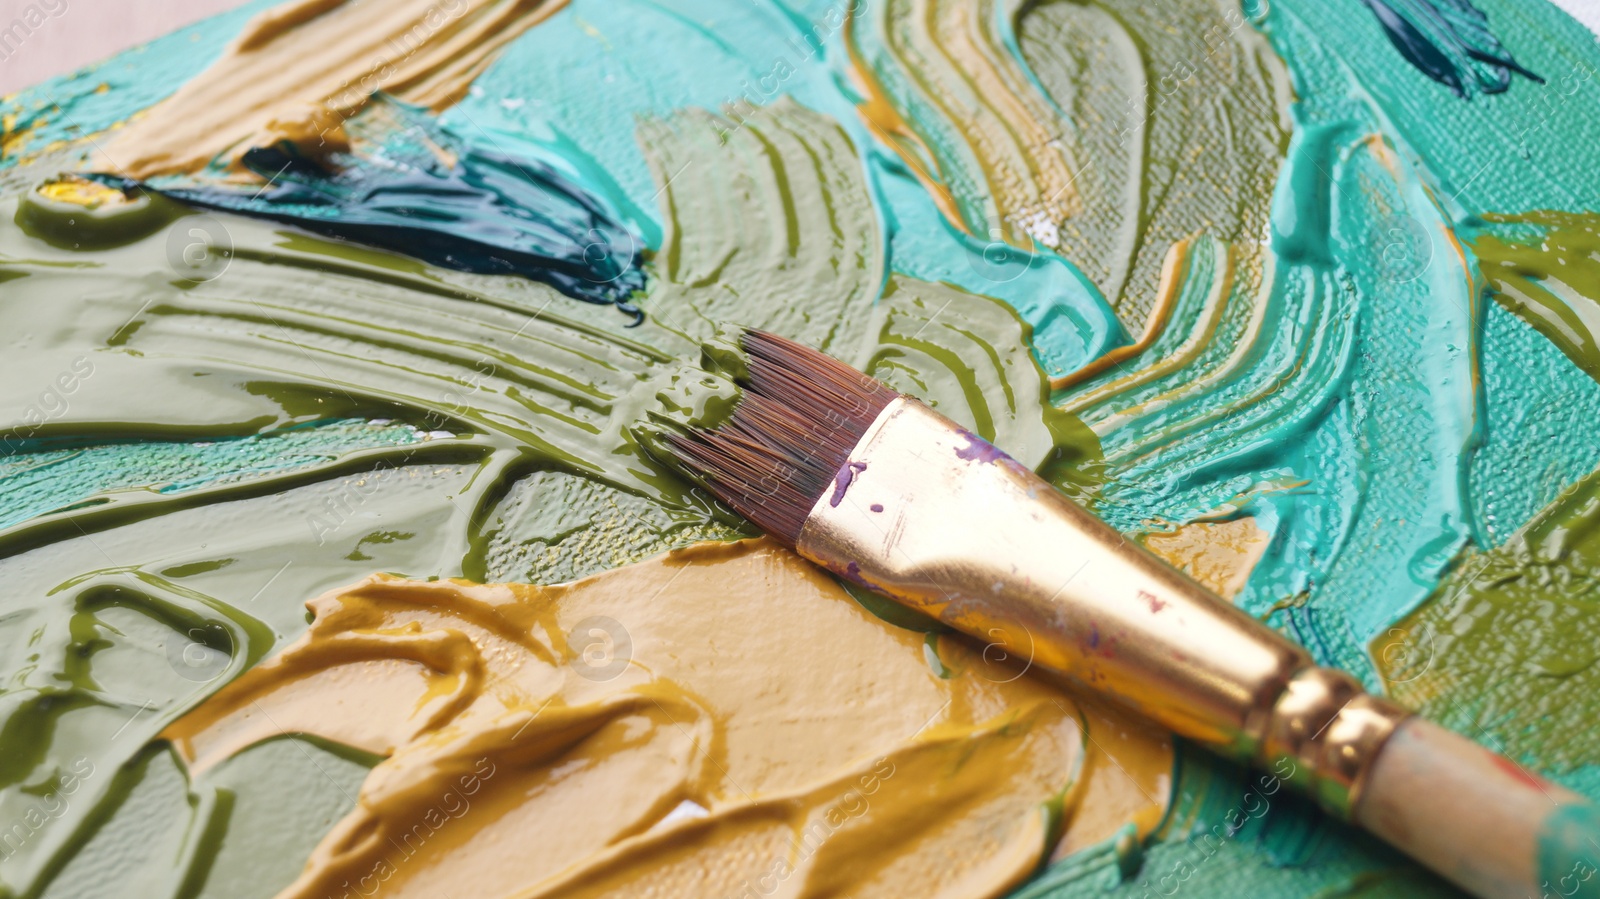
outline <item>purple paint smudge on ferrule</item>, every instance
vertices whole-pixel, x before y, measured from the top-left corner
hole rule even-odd
[[[867,463],[861,462],[847,461],[837,472],[834,481],[834,488],[830,500],[830,507],[836,507],[840,504],[856,475],[867,468]]]
[[[855,561],[851,561],[841,570],[835,563],[826,566],[836,574],[858,585],[874,592],[885,593],[885,589],[862,576],[860,565]]]
[[[1004,453],[992,444],[971,432],[964,429],[959,429],[959,433],[969,441],[968,446],[956,449],[956,456],[964,460],[991,463],[1001,459],[1006,458]]]

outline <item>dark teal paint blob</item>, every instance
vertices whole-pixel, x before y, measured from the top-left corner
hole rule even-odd
[[[210,172],[195,177],[160,179],[144,186],[188,204],[293,224],[313,232],[394,251],[441,267],[482,274],[516,275],[547,283],[571,298],[598,304],[614,304],[637,319],[642,315],[630,299],[645,286],[642,264],[644,243],[581,186],[548,163],[465,142],[420,109],[380,97],[363,115],[347,123],[351,150],[311,155],[315,148],[285,142],[246,151],[242,163],[268,183],[266,187],[232,184]],[[126,189],[134,186],[126,180],[102,175],[101,181]]]
[[[1475,91],[1490,94],[1502,93],[1509,88],[1513,72],[1542,84],[1544,79],[1517,63],[1488,26],[1487,15],[1467,0],[1362,0],[1376,17],[1394,46],[1408,62],[1431,79],[1447,86],[1458,98],[1469,99]]]

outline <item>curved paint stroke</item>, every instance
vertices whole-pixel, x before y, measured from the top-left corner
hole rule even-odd
[[[1374,641],[1373,649],[1390,692],[1430,717],[1470,734],[1495,740],[1511,758],[1536,759],[1540,768],[1580,789],[1593,789],[1597,781],[1594,763],[1600,744],[1593,729],[1582,724],[1594,715],[1595,697],[1591,688],[1600,628],[1593,613],[1594,597],[1600,594],[1600,562],[1600,475],[1591,475],[1573,486],[1500,547],[1466,555],[1454,573],[1438,585],[1435,599]]]
[[[696,326],[701,308],[808,335],[838,333],[837,353],[891,359],[897,375],[1008,449],[1062,478],[1095,453],[1093,436],[1048,406],[1048,380],[1028,350],[1029,329],[1005,304],[906,277],[878,304],[883,242],[873,217],[855,212],[864,178],[844,132],[813,111],[780,103],[719,143],[717,118],[696,112],[640,129],[645,147],[667,155],[684,145],[714,148],[718,161],[683,173],[661,193],[711,194],[720,178],[749,186],[737,216],[686,218],[672,227],[648,301],[653,315],[637,330],[534,281],[441,270],[398,256],[230,216],[195,217],[152,198],[86,212],[79,235],[104,230],[105,240],[59,245],[11,227],[0,234],[7,334],[49,336],[5,355],[9,446],[43,462],[88,453],[100,466],[77,476],[80,499],[0,530],[0,565],[18,597],[0,628],[8,661],[4,740],[27,739],[27,752],[6,752],[0,808],[28,808],[32,790],[89,748],[118,778],[92,779],[49,834],[0,861],[0,875],[19,892],[73,879],[95,856],[77,854],[108,816],[146,814],[169,766],[141,749],[154,735],[245,666],[306,628],[290,597],[312,595],[377,571],[552,581],[612,568],[684,543],[736,535],[719,511],[657,470],[624,434],[667,371],[697,343],[670,323]],[[105,440],[193,442],[218,471],[233,471],[269,440],[285,448],[245,477],[211,477],[159,490],[138,456]],[[766,301],[776,285],[824,271],[862,286],[837,316],[886,316],[883,340],[858,324],[854,334]],[[169,247],[199,225],[222,227],[232,250],[220,272],[192,271]],[[697,277],[693,249],[724,247],[726,263],[749,247],[774,264],[726,265],[720,278]],[[318,442],[315,452],[287,453],[300,437],[351,419],[374,422],[364,439]],[[208,878],[200,843],[178,843],[179,861],[151,854],[151,863]],[[63,405],[40,397],[33,375],[58,369],[76,373]],[[196,678],[182,651],[193,633],[211,635],[202,656],[221,666]],[[848,253],[800,236],[853,231]],[[789,212],[774,216],[766,198],[783,194]],[[142,655],[151,663],[127,670],[121,660]]]
[[[861,109],[881,130],[912,128],[917,145],[894,144],[937,193],[949,195],[960,225],[981,238],[1052,250],[1081,266],[1132,332],[1145,331],[1153,315],[1153,298],[1168,245],[1202,231],[1227,241],[1260,234],[1279,158],[1287,138],[1287,80],[1282,67],[1236,7],[1200,0],[1151,8],[1132,4],[1051,2],[1027,5],[1025,15],[1013,4],[900,0],[871,9],[849,32],[855,74],[878,98]],[[1007,52],[1005,37],[1013,32],[1021,60]],[[1186,166],[1206,173],[1200,178],[1183,177]]]
[[[638,139],[646,149],[662,193],[665,242],[646,309],[685,334],[706,338],[718,322],[735,321],[754,326],[750,317],[760,303],[760,327],[787,334],[819,348],[846,355],[886,276],[887,254],[853,144],[838,125],[783,99],[739,121],[696,110],[665,119],[645,119],[639,126]],[[689,239],[684,230],[715,223],[700,239]],[[711,171],[711,158],[721,171]]]
[[[1419,85],[1370,19],[1346,6],[1298,0],[1249,5],[1245,27],[1230,29],[1231,3],[1174,7],[1203,24],[1139,36],[1150,11],[1129,4],[1042,3],[1019,10],[911,3],[932,19],[882,23],[900,28],[892,49],[868,8],[849,23],[854,64],[825,8],[706,2],[642,6],[578,1],[514,43],[443,120],[607,172],[635,207],[661,208],[662,238],[644,306],[663,315],[628,342],[674,358],[712,315],[770,316],[977,421],[1012,408],[1031,445],[1054,443],[1021,322],[987,293],[1022,311],[1060,401],[1098,434],[1106,460],[1072,451],[1096,510],[1200,568],[1211,563],[1192,535],[1241,535],[1257,562],[1239,602],[1291,631],[1323,661],[1377,674],[1391,663],[1371,641],[1404,614],[1424,614],[1476,553],[1493,551],[1600,460],[1585,423],[1600,415],[1600,390],[1556,346],[1485,295],[1496,265],[1469,240],[1486,221],[1537,285],[1561,263],[1533,255],[1540,229],[1489,219],[1593,209],[1590,149],[1598,144],[1592,37],[1545,5],[1481,1],[1507,46],[1550,80],[1470,105]],[[173,309],[244,302],[224,288],[257,263],[306,295],[254,294],[282,322],[211,323],[238,347],[270,346],[314,388],[256,402],[297,429],[249,419],[227,434],[148,432],[260,458],[263,442],[308,449],[225,494],[204,481],[162,494],[165,512],[126,527],[171,529],[134,535],[108,516],[149,501],[119,449],[59,442],[104,440],[117,429],[40,429],[85,508],[69,510],[107,555],[228,604],[243,604],[289,562],[268,593],[304,597],[380,570],[547,582],[615,567],[687,541],[737,534],[686,496],[669,503],[638,486],[626,451],[591,468],[559,459],[494,470],[464,441],[497,444],[537,407],[565,412],[555,328],[526,343],[507,334],[554,296],[542,287],[438,271],[414,262],[239,223],[243,249],[220,281],[176,286],[156,230],[131,268],[157,307],[119,298],[129,329],[106,355],[161,347],[183,327]],[[1037,885],[1052,896],[1095,895],[1117,881],[1160,890],[1174,883],[1284,897],[1357,885],[1412,896],[1440,885],[1358,836],[1274,798],[1262,824],[1218,834],[1254,782],[1182,752],[1171,813],[1152,839],[1123,835],[1065,860]],[[1140,187],[1113,177],[1101,194],[1124,203],[1081,236],[1087,250],[1055,253],[1028,234],[991,240],[979,146],[998,170],[1028,178],[1042,149],[993,129],[969,145],[954,126],[993,110],[938,112],[922,97],[963,96],[951,54],[975,55],[1000,109],[1071,110],[1073,147],[1110,146],[1062,197],[1095,171],[1132,171],[1116,142],[1130,120],[1145,128]],[[342,402],[307,360],[377,382],[364,318],[301,338],[322,278],[384,310],[429,307],[469,334],[485,318],[496,350],[546,364],[543,382],[466,350],[401,383],[423,414],[383,406],[370,451],[338,442],[361,426],[318,424]],[[142,616],[168,586],[119,582],[70,627],[31,606],[50,660],[86,653],[107,681]],[[121,251],[26,244],[8,253],[27,274],[0,286],[10,297],[33,282],[106,304],[106,285],[74,265]],[[168,683],[131,697],[75,682],[55,694],[71,723],[107,741],[151,697],[185,696]],[[17,397],[44,425],[77,413],[105,366],[84,380],[66,354],[54,372],[82,384],[58,398],[19,382]],[[149,810],[159,783],[183,784],[175,761],[129,748],[127,768],[147,785],[123,806]],[[580,327],[579,345],[604,360],[619,327],[559,301],[548,312]],[[47,571],[69,552],[100,559],[59,517],[57,534],[18,558]],[[587,452],[604,398],[538,427]],[[1541,690],[1585,690],[1592,678],[1577,656],[1565,676],[1518,678],[1517,697],[1544,708]],[[1581,745],[1549,741],[1545,764],[1582,787],[1594,770]],[[832,308],[846,327],[802,315],[809,276],[855,299]],[[1139,70],[1151,117],[1122,118],[1127,96],[1088,89]],[[982,227],[965,234],[936,188],[964,178]],[[35,760],[11,797],[31,796],[76,759]],[[1146,190],[1167,230],[1147,241],[1127,198]],[[1119,303],[1127,332],[1111,316],[1110,263],[1134,257]],[[1194,56],[1230,62],[1188,89],[1177,64]],[[282,641],[302,631],[301,619],[255,601]],[[1237,136],[1248,164],[1229,171],[1208,155]],[[117,494],[96,496],[85,458],[116,474]],[[1494,719],[1473,717],[1470,690],[1459,696],[1484,740],[1508,739]],[[1253,100],[1242,113],[1204,88],[1226,83]],[[996,177],[1021,208],[1050,193]],[[465,425],[450,414],[468,397],[491,413]],[[19,595],[41,595],[72,578],[20,582]],[[181,624],[232,634],[209,612]],[[883,346],[843,339],[882,324]],[[29,690],[67,683],[67,675],[30,675]],[[1544,620],[1518,625],[1553,646]],[[49,715],[28,711],[28,727],[53,728]],[[1082,202],[1079,224],[1109,206]],[[244,870],[230,857],[218,883]],[[233,537],[245,514],[260,528]]]
[[[1600,214],[1533,211],[1519,215],[1484,215],[1484,222],[1469,238],[1494,297],[1547,338],[1588,375],[1600,380],[1600,255]]]
[[[1389,50],[1342,26],[1346,13],[1326,4],[1276,0],[1261,26],[1294,73],[1299,132],[1274,213],[1274,250],[1299,266],[1326,265],[1361,304],[1349,310],[1357,320],[1375,312],[1394,324],[1368,322],[1346,333],[1358,349],[1347,358],[1354,380],[1334,390],[1326,419],[1352,436],[1342,445],[1306,440],[1307,462],[1224,502],[1207,518],[1247,515],[1276,535],[1246,587],[1245,605],[1288,626],[1320,659],[1370,671],[1369,678],[1461,731],[1583,790],[1594,790],[1594,758],[1576,737],[1531,739],[1529,717],[1594,687],[1585,652],[1565,653],[1576,610],[1560,579],[1516,547],[1529,545],[1516,533],[1545,506],[1600,461],[1580,422],[1599,408],[1592,380],[1553,345],[1485,296],[1496,277],[1563,280],[1569,233],[1539,247],[1542,232],[1498,208],[1584,210],[1594,202],[1573,178],[1596,134],[1578,110],[1594,96],[1592,38],[1552,8],[1524,4],[1480,3],[1531,54],[1532,69],[1564,72],[1549,89],[1512,92],[1490,104],[1458,104],[1442,90],[1422,101],[1380,57]],[[1204,830],[1206,821],[1237,821],[1243,792],[1226,776],[1178,787],[1176,796],[1213,795],[1220,803],[1190,818],[1181,799],[1172,809],[1175,829],[1144,849],[1137,872],[1117,875],[1149,889],[1250,890],[1268,895],[1301,895],[1314,889],[1292,872],[1319,869],[1334,881],[1387,895],[1455,895],[1439,883],[1384,866],[1397,881],[1343,868],[1362,840],[1270,802],[1260,829],[1247,822],[1244,840]],[[1092,872],[1129,869],[1124,857],[1094,860],[1050,880],[1052,897],[1094,895]],[[1214,333],[1205,302],[1172,306],[1177,346],[1202,346]],[[1510,245],[1480,258],[1466,241],[1488,233]],[[1382,615],[1360,620],[1367,610],[1386,601],[1406,622],[1387,630]],[[1245,446],[1262,462],[1288,449],[1282,438]],[[1115,436],[1105,436],[1109,493],[1117,489]],[[1476,576],[1484,555],[1504,564],[1495,578]],[[1439,409],[1457,410],[1444,420],[1415,404],[1426,392]],[[1321,572],[1302,582],[1278,580],[1280,573],[1319,567]],[[1198,258],[1192,247],[1173,261],[1192,271]],[[1421,447],[1443,420],[1449,437]],[[1418,340],[1421,352],[1393,353],[1406,340]],[[1381,425],[1384,409],[1405,410],[1415,410]],[[1468,324],[1462,344],[1445,325]],[[1378,465],[1411,467],[1400,479]],[[1378,561],[1398,547],[1410,557]],[[1436,280],[1443,264],[1455,286]],[[1318,861],[1301,869],[1313,844]],[[1286,541],[1280,527],[1298,516]],[[1427,298],[1409,293],[1428,282]]]
[[[1386,145],[1343,124],[1305,124],[1297,135],[1277,198],[1272,263],[1259,270],[1228,245],[1201,240],[1176,259],[1166,289],[1174,295],[1169,326],[1147,351],[1069,390],[1067,402],[1101,437],[1107,481],[1096,510],[1126,529],[1151,516],[1187,522],[1225,503],[1251,510],[1274,538],[1241,601],[1261,614],[1293,596],[1303,602],[1285,613],[1301,640],[1359,670],[1367,637],[1423,600],[1468,533],[1460,482],[1475,424],[1472,346],[1470,278],[1460,258],[1436,257],[1425,270],[1392,271],[1375,264],[1367,222],[1400,208],[1446,232],[1426,192]],[[1371,521],[1400,518],[1415,523],[1402,531],[1374,530]],[[1401,424],[1412,419],[1431,422],[1422,434]]]

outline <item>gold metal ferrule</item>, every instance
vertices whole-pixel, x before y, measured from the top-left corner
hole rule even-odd
[[[1036,666],[1121,702],[1180,735],[1274,772],[1348,820],[1376,753],[1408,713],[1384,699],[1370,696],[1346,673],[1315,667],[1305,650],[1174,569],[1067,499],[1022,465],[914,399],[901,397],[883,410],[851,453],[837,485],[819,498],[800,533],[796,549],[807,558]]]

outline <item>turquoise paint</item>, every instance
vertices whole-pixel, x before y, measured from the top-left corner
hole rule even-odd
[[[1114,316],[1098,290],[1079,270],[1048,250],[1026,251],[958,231],[940,214],[926,191],[898,159],[875,149],[870,156],[879,198],[880,216],[890,234],[890,260],[893,270],[919,279],[946,282],[978,294],[1004,299],[1034,327],[1034,350],[1046,370],[1054,375],[1070,371],[1114,348],[1132,342],[1124,327]]]
[[[848,15],[849,1],[762,5],[715,0],[673,4],[646,3],[639,6],[579,0],[517,41],[475,84],[470,96],[440,117],[468,137],[524,133],[549,152],[558,149],[584,171],[606,172],[625,198],[617,204],[653,217],[659,193],[635,141],[635,120],[693,106],[722,110],[738,123],[754,110],[786,95],[837,120],[861,153],[888,236],[891,271],[929,280],[942,280],[1010,303],[1035,327],[1035,348],[1048,371],[1062,374],[1129,339],[1091,282],[1068,261],[1043,249],[1030,253],[952,230],[900,162],[876,145],[854,109],[856,98],[843,72],[842,28],[829,28],[829,9]],[[655,49],[649,55],[629,52],[647,43]],[[577,69],[587,73],[582,81],[569,76]]]
[[[1538,839],[1538,870],[1544,895],[1593,899],[1600,896],[1600,810],[1591,805],[1563,805],[1547,818]]]
[[[212,485],[316,466],[365,448],[411,445],[420,439],[420,433],[410,426],[375,424],[363,421],[334,421],[313,426],[281,430],[256,436],[196,443],[151,442],[97,445],[66,449],[44,448],[0,458],[0,489],[7,501],[0,513],[1,529],[74,504],[121,491],[183,492]]]
[[[991,25],[1000,44],[1014,61],[1036,91],[1064,121],[1073,124],[1072,120],[1051,95],[1027,60],[1021,49],[1016,32],[1017,21],[1029,5],[1029,0],[1004,0],[993,5],[993,20]]]
[[[1600,91],[1600,59],[1595,36],[1551,3],[1519,0],[1477,0],[1503,43],[1515,48],[1519,62],[1548,79],[1544,86],[1525,81],[1504,93],[1460,102],[1443,86],[1427,82],[1405,67],[1374,18],[1362,11],[1316,0],[1274,0],[1263,29],[1292,70],[1300,105],[1322,111],[1359,104],[1380,114],[1385,128],[1426,164],[1434,185],[1469,211],[1507,211],[1593,208],[1600,200],[1591,172],[1594,146],[1600,146],[1600,119],[1591,114]]]
[[[1340,138],[1348,123],[1332,122],[1304,126],[1296,129],[1289,148],[1289,159],[1274,195],[1272,215],[1273,238],[1272,247],[1279,259],[1289,263],[1327,266],[1334,262],[1331,241],[1331,170],[1339,164],[1337,155],[1341,149]]]
[[[1063,374],[1129,339],[1092,284],[1072,263],[1045,250],[1019,253],[981,235],[974,240],[950,228],[894,157],[876,148],[852,106],[856,99],[843,71],[842,29],[829,26],[831,10],[847,15],[852,1],[760,5],[729,0],[628,4],[577,0],[514,42],[476,82],[468,96],[439,119],[469,142],[546,162],[605,203],[652,249],[660,249],[663,234],[656,210],[659,192],[635,140],[636,120],[688,107],[729,108],[735,121],[785,95],[837,119],[860,149],[885,220],[905,223],[887,230],[892,271],[953,284],[1009,302],[1035,326],[1035,349],[1049,372]],[[259,0],[244,10],[205,22],[94,67],[102,77],[70,76],[21,92],[12,101],[18,110],[41,109],[71,94],[65,108],[80,128],[62,131],[59,121],[39,130],[35,146],[103,129],[176,89],[220,51],[249,15],[274,4]],[[94,91],[103,79],[113,88],[102,95]],[[630,52],[647,44],[654,48],[650,55]]]
[[[1463,262],[1445,235],[1482,210],[1583,207],[1582,180],[1562,177],[1581,169],[1600,129],[1579,110],[1600,101],[1600,80],[1562,75],[1596,71],[1600,56],[1594,38],[1549,4],[1480,4],[1526,65],[1552,79],[1463,105],[1441,87],[1419,98],[1374,22],[1338,17],[1324,4],[1289,0],[1275,4],[1262,29],[1291,68],[1300,101],[1294,110],[1301,130],[1346,124],[1348,138],[1342,163],[1323,157],[1306,173],[1307,160],[1293,153],[1283,182],[1302,189],[1325,178],[1335,178],[1329,198],[1336,248],[1343,227],[1344,253],[1336,256],[1339,277],[1370,285],[1385,276],[1397,296],[1372,305],[1344,410],[1350,424],[1325,431],[1306,456],[1333,462],[1311,467],[1344,484],[1316,499],[1273,500],[1291,518],[1245,595],[1246,606],[1263,615],[1276,603],[1302,595],[1305,604],[1284,614],[1296,636],[1324,650],[1323,661],[1370,672],[1365,643],[1418,603],[1464,545],[1493,546],[1600,461],[1594,440],[1549,440],[1571,413],[1560,407],[1593,408],[1600,397],[1592,380],[1518,327],[1467,285],[1482,286],[1473,259]],[[1349,142],[1377,133],[1392,144],[1399,180],[1381,166],[1351,163]],[[1392,347],[1401,334],[1430,333],[1409,352],[1373,353],[1374,342]],[[1291,219],[1281,185],[1275,211],[1275,240]],[[1372,532],[1379,521],[1404,522],[1418,530],[1387,529],[1381,542]],[[1373,188],[1387,183],[1393,203],[1368,204]],[[1428,401],[1396,394],[1408,383],[1433,394]],[[1407,433],[1426,438],[1421,443],[1383,438]],[[1315,138],[1297,133],[1297,148],[1308,147]],[[1379,416],[1366,428],[1358,427],[1361,416]],[[1373,453],[1393,444],[1388,459]],[[1394,537],[1411,546],[1396,553]],[[1367,473],[1351,478],[1351,463]]]
[[[1276,2],[1262,25],[1294,77],[1296,133],[1274,196],[1272,242],[1278,261],[1255,341],[1230,374],[1197,394],[1184,387],[1223,365],[1223,351],[1209,348],[1181,371],[1125,392],[1114,405],[1084,413],[1091,425],[1114,413],[1133,418],[1102,434],[1109,480],[1096,509],[1125,530],[1152,518],[1183,521],[1231,502],[1274,536],[1240,602],[1303,641],[1324,662],[1354,670],[1376,684],[1366,644],[1425,599],[1465,546],[1496,544],[1600,460],[1594,441],[1570,437],[1571,404],[1587,410],[1599,399],[1594,381],[1485,303],[1474,261],[1446,237],[1478,210],[1484,197],[1520,191],[1508,208],[1575,202],[1576,180],[1554,185],[1551,175],[1578,167],[1586,145],[1545,142],[1528,162],[1515,154],[1520,137],[1495,130],[1496,122],[1546,114],[1551,132],[1566,128],[1579,101],[1551,108],[1537,84],[1513,91],[1468,108],[1444,91],[1424,103],[1391,82],[1393,55],[1375,24],[1336,19],[1324,4]],[[1515,34],[1539,25],[1558,40],[1528,62],[1551,70],[1551,57],[1567,53],[1569,65],[1600,65],[1593,40],[1552,9],[1511,12],[1496,4],[1490,15]],[[1196,322],[1213,273],[1197,261],[1174,313],[1176,337],[1159,341],[1143,360],[1167,358]],[[1230,310],[1220,326],[1226,348],[1243,339],[1245,313]],[[1295,490],[1259,492],[1263,482],[1311,480]],[[1589,103],[1600,102],[1593,81],[1575,83]],[[1468,182],[1491,165],[1493,187]],[[1455,107],[1482,133],[1455,124]],[[1594,125],[1571,122],[1580,135]]]
[[[1468,472],[1474,542],[1485,549],[1499,546],[1553,500],[1559,491],[1600,466],[1600,446],[1593,441],[1575,440],[1572,435],[1578,423],[1600,421],[1600,384],[1584,376],[1557,347],[1497,302],[1483,304],[1483,442],[1473,455]],[[1600,795],[1599,778],[1588,793]]]
[[[1592,179],[1580,175],[1594,147],[1595,66],[1600,60],[1593,37],[1547,4],[1482,3],[1524,62],[1551,75],[1551,86],[1521,85],[1507,94],[1463,105],[1442,88],[1417,90],[1382,57],[1393,52],[1378,29],[1330,3],[1277,0],[1264,29],[1295,75],[1299,135],[1275,203],[1274,239],[1285,250],[1315,260],[1322,245],[1295,239],[1313,235],[1291,193],[1329,189],[1336,280],[1358,282],[1362,271],[1339,251],[1338,232],[1360,235],[1361,218],[1349,215],[1378,184],[1406,201],[1366,223],[1390,272],[1427,282],[1437,257],[1458,270],[1436,286],[1434,326],[1474,317],[1469,342],[1431,341],[1420,355],[1388,357],[1390,366],[1411,365],[1445,401],[1442,434],[1428,457],[1401,452],[1376,457],[1359,422],[1396,407],[1392,393],[1406,382],[1360,377],[1385,360],[1364,347],[1335,391],[1350,399],[1331,409],[1297,454],[1265,441],[1262,461],[1258,472],[1310,475],[1316,486],[1260,495],[1243,506],[1275,538],[1243,597],[1251,611],[1266,615],[1277,602],[1289,607],[1270,618],[1309,646],[1320,660],[1367,669],[1366,647],[1351,627],[1384,628],[1380,607],[1399,612],[1414,604],[1418,588],[1446,570],[1454,548],[1498,546],[1570,484],[1600,465],[1600,449],[1583,423],[1600,413],[1600,388],[1535,331],[1460,282],[1476,265],[1448,259],[1453,249],[1432,228],[1462,225],[1477,211],[1536,208],[1593,209]],[[1385,861],[1388,851],[1351,832],[1325,829],[1308,864],[1285,869],[1269,850],[1278,830],[1274,812],[1261,838],[1230,840],[1220,852],[1203,851],[1169,831],[1148,848],[1138,877],[1155,878],[1194,866],[1188,886],[1200,894],[1243,891],[1259,895],[1452,895],[1450,888],[1408,866]],[[1400,183],[1376,168],[1351,165],[1349,144],[1338,148],[1328,172],[1294,171],[1314,158],[1327,167],[1328,154],[1307,153],[1306,127],[1336,128],[1342,123],[1385,135],[1398,148]],[[1098,895],[1109,881],[1109,844],[1048,871],[1034,890],[1053,897]],[[1443,513],[1407,553],[1397,553],[1357,526],[1363,517],[1390,520],[1406,498],[1413,507]],[[1582,839],[1595,822],[1552,828],[1544,845],[1543,867],[1557,879],[1585,860]],[[1560,775],[1563,784],[1591,796],[1600,795],[1600,767],[1591,765]],[[1365,335],[1402,334],[1415,325],[1391,309],[1364,324]],[[1417,479],[1407,497],[1373,489],[1390,465]],[[1185,769],[1175,794],[1183,804],[1193,776],[1193,754],[1184,753]],[[1409,431],[1427,436],[1437,419],[1421,416]],[[1147,896],[1136,876],[1116,892]],[[1343,876],[1332,874],[1351,858],[1361,863]],[[1457,697],[1470,710],[1473,696]]]
[[[1441,251],[1399,266],[1374,245],[1374,223],[1395,217],[1443,245],[1446,220],[1422,188],[1422,174],[1403,162],[1390,171],[1365,137],[1381,128],[1379,116],[1353,107],[1328,116],[1302,103],[1295,108],[1297,131],[1274,198],[1272,246],[1279,258],[1261,297],[1241,297],[1206,354],[1106,407],[1084,413],[1091,426],[1113,414],[1132,417],[1101,433],[1109,480],[1099,507],[1117,525],[1131,530],[1150,518],[1185,521],[1245,495],[1242,513],[1273,509],[1258,521],[1274,539],[1239,602],[1258,616],[1295,602],[1275,621],[1325,661],[1373,678],[1365,644],[1426,598],[1467,537],[1463,492],[1466,464],[1476,438],[1472,309],[1475,303],[1459,260]],[[1196,321],[1219,273],[1201,252],[1173,316],[1182,323]],[[1193,326],[1177,325],[1173,337],[1127,367],[1166,357]],[[1262,486],[1301,479],[1311,483],[1287,492]],[[1206,378],[1212,382],[1202,391],[1189,386]]]
[[[1258,615],[1289,599],[1299,604],[1272,617],[1328,661],[1366,669],[1365,641],[1409,609],[1466,544],[1494,545],[1600,460],[1594,440],[1571,439],[1570,421],[1593,421],[1600,412],[1600,389],[1532,331],[1466,289],[1468,272],[1434,236],[1478,211],[1594,207],[1591,151],[1600,145],[1593,38],[1547,4],[1482,2],[1519,59],[1551,80],[1466,104],[1404,69],[1372,19],[1317,0],[1276,0],[1263,28],[1295,73],[1299,132],[1275,200],[1272,239],[1286,261],[1270,285],[1269,330],[1243,376],[1213,393],[1171,405],[1106,446],[1124,463],[1101,500],[1101,512],[1128,529],[1155,515],[1183,520],[1272,477],[1314,477],[1314,487],[1261,494],[1242,505],[1275,540],[1242,601]],[[751,4],[695,4],[691,14],[580,1],[512,46],[445,122],[498,143],[523,142],[576,171],[633,217],[650,246],[661,246],[651,177],[633,140],[634,117],[736,99],[782,55],[796,63],[804,52],[793,41],[825,6],[765,12]],[[908,174],[871,149],[849,105],[832,42],[777,91],[830,114],[849,129],[874,180],[894,271],[982,290],[1021,307],[1038,328],[1038,352],[1057,372],[1127,339],[1069,263],[1040,255],[1045,265],[974,271],[969,244],[947,229]],[[1241,875],[1275,896],[1368,885],[1367,871],[1399,862],[1347,831],[1287,824],[1274,823],[1207,856],[1190,886],[1237,890]],[[19,96],[16,109],[33,116],[46,92],[67,100],[71,118],[89,131],[117,120],[136,104],[165,94],[202,65],[204,52],[144,53]],[[1028,895],[1088,895],[1131,870],[1128,854],[1095,850],[1053,869]],[[1198,850],[1172,829],[1141,858],[1140,872],[1158,878]],[[1273,409],[1242,404],[1251,385],[1302,366]],[[1368,133],[1385,134],[1401,161],[1397,176],[1365,155],[1358,141]],[[214,54],[242,18],[228,30],[209,22],[191,44]],[[1385,258],[1411,280],[1379,286]],[[404,565],[401,553],[345,567],[353,574],[375,564]],[[1178,310],[1192,319],[1204,291],[1187,291]],[[39,132],[42,141],[68,135],[63,117]],[[1579,789],[1595,790],[1592,767],[1569,779]],[[1209,826],[1229,809],[1206,806],[1194,814]],[[1396,894],[1405,894],[1416,869],[1398,868]],[[1062,297],[1041,308],[1028,306],[1043,290]],[[1231,311],[1227,325],[1237,334],[1245,316]],[[1186,771],[1180,797],[1201,781]],[[92,93],[101,79],[116,85],[108,95]]]

